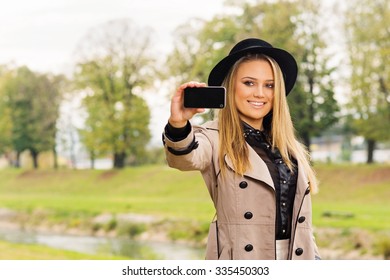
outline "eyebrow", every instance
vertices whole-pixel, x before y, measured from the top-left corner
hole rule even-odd
[[[246,76],[241,78],[242,79],[249,79],[256,80],[256,81],[259,79],[250,76]],[[267,82],[274,82],[274,79],[267,79],[269,80],[264,80]]]

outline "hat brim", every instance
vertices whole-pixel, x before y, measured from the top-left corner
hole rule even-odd
[[[297,64],[293,56],[285,50],[271,47],[255,47],[247,48],[241,51],[236,52],[226,57],[219,62],[211,71],[208,80],[208,86],[220,86],[224,80],[228,73],[230,69],[234,64],[238,60],[242,57],[248,54],[255,54],[257,53],[266,55],[273,58],[278,64],[283,74],[286,92],[286,96],[290,93],[295,83],[297,78],[298,68]]]

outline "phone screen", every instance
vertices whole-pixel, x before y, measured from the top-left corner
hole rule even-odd
[[[226,97],[226,91],[224,87],[198,87],[200,88],[195,87],[191,88],[189,87],[184,89],[184,107],[189,108],[218,108],[220,109],[225,107]]]

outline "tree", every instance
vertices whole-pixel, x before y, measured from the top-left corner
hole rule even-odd
[[[0,129],[1,133],[0,134],[0,153],[5,155],[11,162],[11,157],[10,155],[12,151],[12,129],[11,112],[12,112],[11,108],[7,106],[8,100],[7,95],[3,89],[7,82],[12,76],[10,70],[4,66],[0,68]]]
[[[223,15],[219,16],[215,16],[212,20],[208,21],[197,19],[193,19],[177,28],[173,52],[167,56],[166,69],[164,78],[170,77],[175,89],[178,85],[191,80],[198,81],[207,83],[208,76],[213,66],[226,55],[237,40],[237,35],[239,32],[235,17],[227,17]],[[214,118],[214,110],[210,110],[208,114],[201,115],[204,121]]]
[[[82,42],[78,49],[79,57],[75,73],[77,84],[88,93],[83,102],[87,112],[86,129],[81,133],[83,142],[89,151],[92,159],[109,152],[113,154],[113,164],[115,168],[124,168],[127,158],[133,158],[144,149],[151,136],[148,128],[150,117],[150,112],[145,101],[140,95],[143,89],[153,83],[152,68],[153,59],[150,53],[151,43],[151,30],[136,28],[130,20],[120,20],[110,22],[91,30]]]
[[[208,21],[197,19],[193,19],[183,25],[178,27],[175,33],[176,37],[174,43],[174,49],[167,59],[167,72],[170,77],[172,76],[177,79],[177,85],[190,80],[194,80],[207,82],[208,75],[212,68],[219,60],[223,58],[237,40],[237,35],[240,31],[234,17],[220,16],[219,15]]]
[[[20,67],[10,75],[3,85],[3,93],[6,97],[5,101],[3,104],[9,111],[9,119],[12,125],[11,138],[12,147],[16,152],[16,167],[20,165],[19,157],[22,152],[26,150],[30,152],[33,162],[34,168],[38,168],[38,156],[40,152],[47,151],[53,151],[55,154],[55,145],[56,123],[58,117],[60,97],[59,84],[62,79],[61,77],[51,77],[47,75],[39,74],[33,72],[26,67]]]
[[[299,65],[299,75],[295,89],[289,98],[289,102],[295,126],[305,145],[310,149],[311,138],[315,136],[319,136],[328,128],[335,124],[338,120],[339,107],[335,98],[335,84],[333,75],[336,71],[335,67],[329,66],[330,56],[325,53],[329,47],[325,42],[326,27],[321,23],[326,22],[326,17],[323,16],[323,9],[318,0],[299,0],[299,13],[294,19],[296,22],[295,36],[299,46],[295,50],[295,55]]]
[[[83,96],[82,92],[74,91],[73,84],[71,81],[67,81],[66,86],[63,90],[62,98],[60,108],[59,118],[57,122],[57,134],[56,140],[58,152],[65,155],[69,158],[69,163],[72,168],[77,168],[77,155],[81,154],[82,143],[81,145],[79,129],[82,124],[85,111],[81,104]]]
[[[345,13],[346,17],[345,27],[350,65],[351,68],[350,77],[351,90],[350,95],[350,107],[354,120],[354,129],[367,140],[367,163],[374,162],[373,154],[378,141],[390,141],[390,101],[389,86],[390,74],[389,60],[390,48],[390,6],[389,1],[383,0],[360,0],[349,2]]]

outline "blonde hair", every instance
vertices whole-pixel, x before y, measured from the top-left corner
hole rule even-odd
[[[219,122],[219,132],[220,136],[219,141],[219,162],[222,174],[226,171],[225,156],[230,158],[237,173],[242,176],[246,170],[252,168],[249,159],[249,153],[243,133],[243,128],[235,102],[234,96],[235,82],[235,77],[239,67],[242,63],[254,60],[261,60],[268,61],[272,69],[274,76],[274,90],[273,109],[270,116],[266,116],[263,120],[263,125],[269,134],[271,139],[272,148],[278,148],[283,159],[290,170],[293,171],[294,165],[291,159],[291,156],[295,158],[308,177],[309,178],[310,186],[313,191],[317,191],[317,182],[315,173],[310,164],[309,155],[307,150],[297,139],[291,118],[286,96],[283,75],[279,66],[275,60],[265,55],[259,54],[251,54],[241,58],[233,65],[225,79],[223,85],[227,91],[227,98],[226,107],[220,111],[218,116]]]

